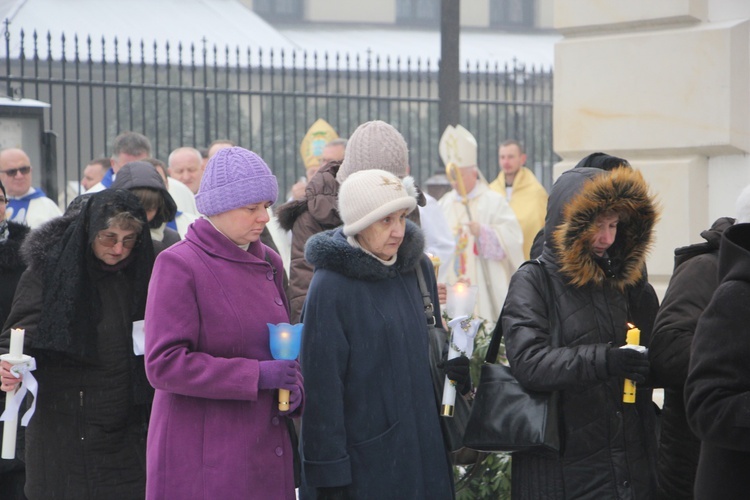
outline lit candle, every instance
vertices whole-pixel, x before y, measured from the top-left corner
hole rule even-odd
[[[451,286],[447,287],[447,294],[446,311],[449,317],[453,318],[461,316],[472,316],[474,309],[478,287],[469,285],[463,282],[459,282]]]
[[[15,459],[16,440],[18,420],[17,412],[9,419],[4,421],[1,457],[3,459]],[[17,364],[23,360],[23,346],[25,331],[24,329],[11,329],[10,350],[8,354],[2,356],[2,360],[7,361],[12,364]],[[6,392],[6,396],[5,409],[11,408],[15,391]]]
[[[639,350],[643,350],[643,346],[640,346],[640,330],[630,323],[627,324],[629,328],[626,335],[626,345],[622,347]],[[636,386],[635,382],[629,379],[624,379],[623,400],[624,403],[635,403],[636,397]]]
[[[287,323],[282,323],[275,325],[268,323],[271,353],[274,359],[293,360],[297,358],[299,354],[303,324],[292,325]],[[290,394],[288,390],[284,389],[279,389],[279,410],[284,411],[288,411]]]

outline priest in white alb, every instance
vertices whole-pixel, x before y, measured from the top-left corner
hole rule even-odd
[[[506,296],[511,276],[524,261],[523,246],[523,233],[512,209],[501,195],[489,189],[488,184],[477,168],[477,143],[472,134],[461,125],[447,127],[440,140],[439,151],[453,188],[439,200],[453,234],[456,244],[454,253],[450,262],[445,263],[445,280],[449,285],[462,280],[478,286],[477,303],[475,313],[481,318],[493,323],[497,321]]]

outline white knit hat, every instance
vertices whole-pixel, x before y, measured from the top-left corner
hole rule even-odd
[[[379,120],[375,120],[361,124],[352,134],[347,143],[344,159],[336,176],[337,180],[342,183],[354,172],[373,169],[381,169],[392,173],[401,178],[407,175],[409,163],[407,144],[400,132],[390,124]]]
[[[416,206],[416,191],[413,178],[408,176],[402,180],[390,172],[378,169],[374,169],[352,173],[341,186],[338,195],[338,205],[339,213],[344,223],[343,231],[346,236],[354,236],[375,222],[394,212],[405,209],[410,213]]]

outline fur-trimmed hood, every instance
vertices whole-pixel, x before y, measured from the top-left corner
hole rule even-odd
[[[550,195],[544,233],[553,236],[545,242],[544,257],[558,264],[561,273],[574,286],[603,283],[607,274],[597,262],[592,247],[592,239],[597,230],[595,223],[598,216],[613,210],[621,215],[615,240],[607,252],[613,276],[610,282],[619,289],[636,284],[642,277],[647,253],[651,246],[653,228],[659,217],[659,210],[653,196],[649,194],[647,185],[640,172],[624,166],[609,172],[594,168],[576,168],[563,173],[553,187]]]
[[[21,257],[20,249],[23,242],[30,230],[27,226],[12,221],[8,221],[8,237],[6,241],[0,244],[0,271],[19,269],[27,267]]]
[[[398,273],[409,272],[417,266],[423,254],[424,248],[424,237],[420,228],[412,222],[407,220],[404,240],[399,248],[396,263],[392,266],[385,266],[375,258],[361,249],[351,246],[340,228],[319,233],[309,239],[305,248],[305,258],[316,268],[329,269],[350,278],[368,281],[377,281],[391,277]]]
[[[29,267],[36,269],[43,269],[51,247],[61,240],[65,232],[75,218],[78,212],[73,213],[52,219],[30,232],[21,247],[21,254],[24,261]]]
[[[339,187],[336,176],[341,164],[336,161],[331,161],[320,168],[307,185],[304,199],[291,201],[278,208],[276,214],[280,227],[287,231],[291,231],[297,219],[304,213],[309,211],[310,215],[320,224],[324,227],[333,228],[341,224],[337,208],[337,195]]]

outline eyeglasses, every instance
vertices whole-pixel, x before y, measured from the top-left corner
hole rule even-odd
[[[132,249],[137,244],[138,238],[134,236],[132,237],[127,237],[119,241],[117,235],[111,234],[97,234],[97,239],[103,246],[108,247],[114,247],[118,243],[122,243],[123,248]]]
[[[15,177],[19,171],[22,175],[26,175],[29,174],[31,170],[31,166],[22,166],[22,167],[5,170],[0,170],[0,174],[1,172],[9,177]]]
[[[0,196],[0,204],[6,204],[9,200],[5,197]]]

